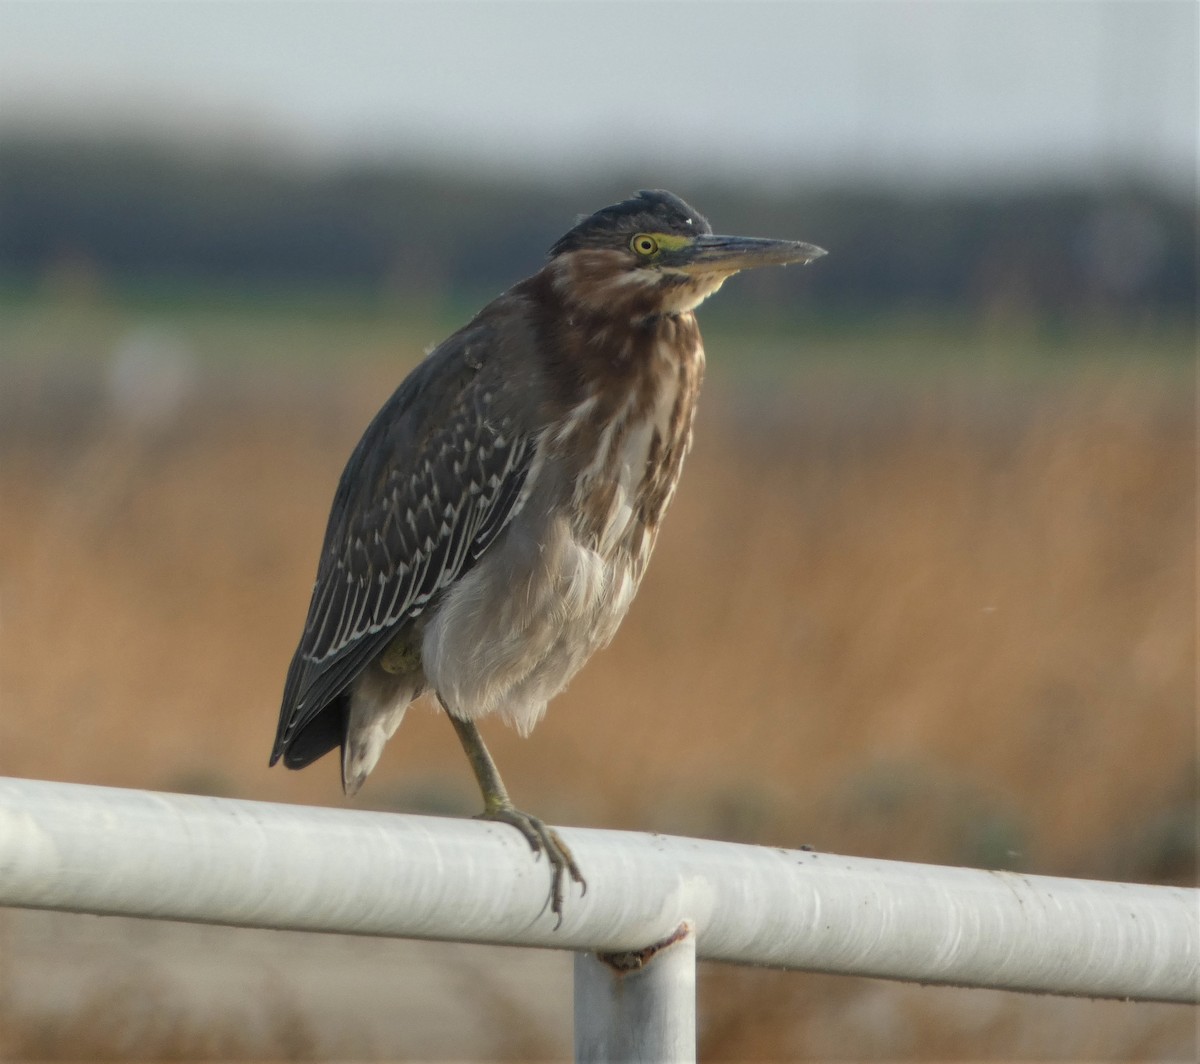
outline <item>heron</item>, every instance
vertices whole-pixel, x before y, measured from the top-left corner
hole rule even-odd
[[[527,736],[543,716],[548,703],[616,632],[639,586],[690,444],[706,358],[694,311],[733,274],[750,268],[811,262],[826,253],[811,243],[716,234],[701,214],[670,191],[649,190],[581,218],[550,248],[544,267],[503,293],[425,357],[377,412],[348,460],[333,499],[307,617],[286,680],[271,762],[299,770],[338,747],[345,793],[357,793],[416,697],[432,691],[456,731],[483,796],[482,818],[514,826],[550,867],[549,907],[561,922],[568,879],[586,891],[586,880],[559,832],[514,805],[479,731],[478,720],[495,715]]]

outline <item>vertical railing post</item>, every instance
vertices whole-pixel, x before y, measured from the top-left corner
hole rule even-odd
[[[634,1061],[649,1064],[694,1064],[696,1057],[696,959],[694,927],[685,921],[671,938],[643,950],[617,954],[576,953],[574,961],[574,1059],[581,1064],[614,1064]]]

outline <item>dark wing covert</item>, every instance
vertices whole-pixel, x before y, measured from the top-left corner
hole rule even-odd
[[[409,375],[371,422],[345,468],[334,499],[304,631],[288,672],[272,765],[294,739],[390,641],[399,625],[418,616],[436,594],[467,572],[515,515],[537,440],[518,434],[509,417],[493,411],[494,397],[478,354],[488,336],[480,325],[450,338]]]

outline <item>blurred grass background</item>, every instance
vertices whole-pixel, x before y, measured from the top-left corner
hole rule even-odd
[[[1185,324],[1046,331],[1030,321],[972,331],[909,317],[858,331],[819,320],[792,328],[730,316],[706,330],[712,373],[689,466],[640,598],[615,643],[583,672],[528,741],[493,726],[488,737],[518,799],[554,822],[665,831],[903,859],[1154,882],[1195,883],[1194,376]],[[342,803],[333,762],[297,774],[265,770],[283,673],[303,617],[325,515],[341,464],[382,397],[449,324],[421,305],[225,299],[203,290],[152,301],[108,285],[63,291],[52,284],[7,300],[0,470],[3,640],[0,644],[0,771],[15,775],[299,802]],[[979,996],[713,967],[702,980],[703,1046],[709,1059],[941,1056],[1145,1059],[1152,1046],[1184,1059],[1195,1037],[1187,1010],[997,996],[979,1017]],[[165,1056],[325,1056],[322,1046],[387,1051],[313,1032],[292,1042],[233,1013],[199,1025],[178,1001],[174,1023],[148,1024],[133,976],[124,995],[106,991],[100,1024],[61,1015],[47,1028],[15,1008],[6,1049],[15,1058],[130,1054],[129,1043]],[[471,814],[478,796],[449,730],[434,712],[413,712],[356,804],[373,808]],[[566,1035],[551,1029],[537,1046],[492,1038],[489,1053],[519,1059],[563,1053]]]
[[[717,231],[807,239],[831,250],[813,269],[739,276],[699,312],[710,360],[694,449],[641,593],[614,644],[585,668],[530,739],[484,725],[516,801],[552,822],[680,833],[890,858],[1170,884],[1197,884],[1196,561],[1196,183],[1164,145],[1196,103],[1158,113],[1197,17],[1189,5],[740,5],[736,19],[718,5],[637,5],[644,32],[707,53],[694,27],[719,25],[770,53],[765,19],[804,22],[804,63],[756,70],[755,94],[721,125],[729,66],[694,62],[686,89],[639,91],[656,108],[584,129],[587,151],[560,135],[525,167],[455,128],[498,100],[512,115],[553,114],[544,83],[557,75],[580,113],[615,95],[585,46],[627,36],[615,15],[633,7],[455,5],[483,27],[456,26],[450,64],[433,5],[214,6],[1,5],[0,158],[0,774],[293,802],[342,804],[336,765],[266,771],[284,672],[303,620],[328,506],[343,463],[375,409],[429,347],[542,261],[545,249],[576,217],[644,187],[670,187],[710,216]],[[6,1060],[561,1059],[569,1053],[569,963],[558,955],[252,932],[0,911],[0,1057]],[[1195,1011],[702,966],[700,1054],[708,1060],[1196,1060]],[[356,150],[309,152],[238,114],[226,126],[188,96],[88,111],[105,67],[136,75],[125,49],[149,33],[147,55],[245,106],[273,98],[272,72],[297,74],[286,99],[329,93],[329,116],[363,133]],[[355,807],[466,815],[478,796],[452,732],[430,708],[410,712]],[[390,20],[381,113],[409,116],[443,95],[457,159],[373,126],[338,96],[380,57],[343,34]],[[500,45],[535,48],[538,80],[472,86],[472,68]],[[974,181],[904,154],[933,130],[985,174]],[[1065,105],[1086,56],[1099,57],[1095,111]],[[50,121],[41,105],[79,74],[72,122]],[[393,46],[433,92],[405,96]],[[738,155],[754,128],[783,154]],[[1096,127],[1103,151],[1087,157],[1076,135]],[[32,70],[42,95],[13,95]],[[1036,153],[1054,129],[1063,155]],[[71,39],[84,57],[56,63]]]

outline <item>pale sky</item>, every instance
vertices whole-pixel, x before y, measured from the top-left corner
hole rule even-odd
[[[463,162],[475,169],[568,173],[615,165],[631,171],[672,161],[701,172],[781,183],[827,176],[881,178],[919,185],[1133,172],[1191,189],[1196,161],[1198,5],[1188,0],[881,2],[443,2],[65,2],[0,0],[0,126],[145,127],[182,137],[286,147],[320,159],[371,156]]]

